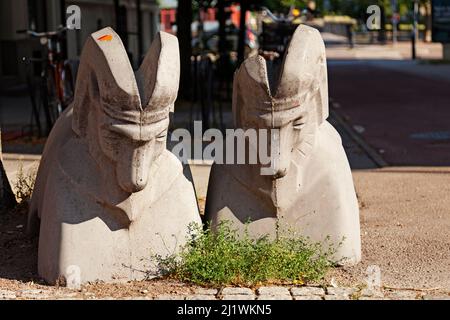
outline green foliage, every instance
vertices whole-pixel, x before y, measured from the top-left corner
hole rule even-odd
[[[305,8],[306,6],[308,1],[306,0],[280,0],[281,5],[286,8],[290,8],[292,6],[296,8]]]
[[[329,11],[324,13],[331,14],[346,15],[350,16],[354,18],[362,18],[365,16],[367,8],[371,5],[382,5],[383,0],[330,0],[329,3],[330,6]]]
[[[290,7],[293,6],[297,8],[305,8],[307,4],[308,0],[262,0],[260,1],[252,1],[251,3],[259,7],[264,6],[268,8],[274,12],[280,12],[287,13]],[[193,8],[193,12],[198,12],[199,8],[206,8],[217,7],[217,1],[211,0],[193,0],[192,2]],[[228,1],[227,4],[231,4]]]
[[[203,230],[198,226],[191,226],[189,241],[178,256],[172,255],[166,258],[156,257],[159,267],[165,275],[184,281],[202,285],[255,285],[265,283],[291,283],[300,284],[321,279],[332,265],[331,256],[335,251],[331,245],[325,246],[319,243],[311,243],[305,238],[290,236],[282,237],[273,241],[266,237],[251,239],[247,233],[243,236],[239,237],[236,231],[232,229],[228,223],[221,223],[214,232],[209,229]]]
[[[290,7],[293,6],[296,8],[301,9],[305,8],[307,4],[307,0],[264,0],[259,2],[260,5],[269,8],[271,11],[281,13],[286,13],[288,12]]]
[[[323,13],[330,14],[348,15],[352,17],[361,19],[365,17],[366,11],[369,5],[378,5],[384,9],[387,17],[391,17],[393,12],[391,4],[391,0],[328,0],[330,6],[329,11]],[[413,2],[412,0],[397,0],[398,11],[401,16],[410,15],[412,14]],[[318,0],[317,4],[321,11],[323,12],[324,4],[325,0]],[[430,3],[431,0],[420,0],[420,4],[423,5]]]

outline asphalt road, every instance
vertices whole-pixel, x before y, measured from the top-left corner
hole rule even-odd
[[[330,95],[339,105],[337,112],[353,126],[357,128],[364,140],[377,151],[390,165],[403,166],[445,166],[450,165],[450,82],[442,79],[437,79],[379,67],[359,62],[348,62],[344,63],[329,63],[329,79]]]

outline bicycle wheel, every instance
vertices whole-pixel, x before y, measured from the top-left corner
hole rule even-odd
[[[63,110],[66,109],[73,100],[74,96],[74,86],[73,75],[71,67],[68,63],[69,62],[65,61],[61,70],[60,83],[60,87],[62,91],[62,102]]]
[[[51,120],[50,126],[52,127],[56,121],[56,120],[62,111],[62,106],[61,102],[59,98],[57,82],[55,68],[51,66],[48,66],[46,75],[47,93],[47,105],[46,107],[50,116],[50,122]]]

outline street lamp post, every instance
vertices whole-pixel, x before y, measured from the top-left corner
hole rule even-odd
[[[246,24],[246,15],[248,7],[248,1],[244,0],[240,0],[240,25],[239,29],[238,48],[238,63],[242,63],[244,61],[245,53],[245,49],[246,33],[247,29]]]
[[[411,39],[412,37],[412,59],[415,60],[416,58],[416,46],[417,38],[418,24],[419,8],[419,4],[418,0],[414,0],[413,15],[413,25]]]
[[[393,14],[392,17],[392,40],[393,44],[396,44],[397,42],[397,35],[398,19],[397,0],[391,0],[391,5]]]
[[[138,55],[137,59],[139,65],[143,54],[143,47],[142,28],[142,19],[141,4],[141,0],[136,0],[136,11],[137,27],[137,31]]]

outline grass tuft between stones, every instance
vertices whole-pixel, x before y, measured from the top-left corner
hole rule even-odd
[[[33,167],[26,172],[25,171],[22,162],[19,163],[17,174],[16,181],[14,185],[16,201],[20,204],[31,199],[32,193],[34,188],[37,172],[37,168]]]
[[[290,233],[280,236],[275,240],[271,240],[267,236],[252,240],[247,231],[242,237],[227,222],[223,222],[213,231],[208,227],[204,229],[197,225],[191,225],[188,240],[180,253],[164,257],[154,255],[159,269],[165,276],[186,282],[206,286],[243,285],[252,286],[270,283],[279,283],[302,284],[322,279],[330,267],[336,263],[331,260],[335,250],[328,237],[323,243],[314,243],[303,237]]]

